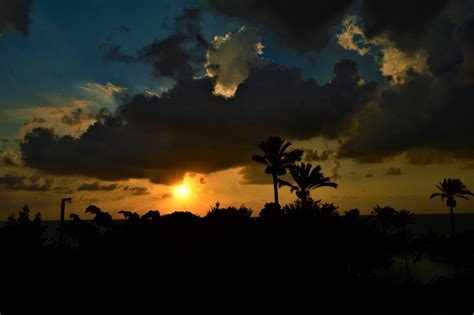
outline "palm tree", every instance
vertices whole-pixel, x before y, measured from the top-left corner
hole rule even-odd
[[[310,195],[310,191],[317,188],[324,187],[330,187],[337,188],[338,184],[331,182],[329,177],[324,177],[320,164],[313,168],[311,164],[302,162],[289,168],[290,173],[295,183],[295,185],[283,180],[279,180],[279,186],[288,186],[291,188],[291,192],[296,191],[296,195],[301,201],[302,208],[306,209],[308,199]]]
[[[473,196],[474,194],[466,188],[466,186],[462,183],[460,179],[453,179],[449,178],[445,179],[436,186],[441,192],[433,193],[430,197],[430,199],[440,196],[442,200],[447,199],[446,204],[450,208],[451,224],[451,233],[454,238],[455,234],[454,217],[453,209],[457,206],[456,198],[460,198],[468,200],[469,198],[465,195],[469,195]]]
[[[406,210],[401,210],[397,212],[396,212],[394,220],[395,220],[395,223],[396,227],[402,231],[404,236],[406,237],[407,228],[409,224],[414,224],[415,222],[414,213],[410,211]]]
[[[278,177],[286,174],[288,168],[301,159],[303,155],[303,150],[296,150],[286,151],[292,144],[279,137],[273,136],[270,136],[259,143],[259,148],[263,151],[264,155],[253,155],[252,160],[266,165],[265,174],[271,174],[273,178],[274,192],[274,198],[275,204],[279,204],[278,199]]]
[[[394,229],[396,225],[396,217],[397,211],[393,208],[389,206],[381,207],[378,205],[376,205],[373,210],[369,219],[375,227],[385,235]]]

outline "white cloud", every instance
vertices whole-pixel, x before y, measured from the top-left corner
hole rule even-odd
[[[232,97],[237,90],[239,84],[243,82],[248,76],[251,67],[260,66],[269,62],[261,57],[262,51],[264,47],[261,42],[262,34],[258,29],[243,26],[236,32],[228,33],[223,36],[215,36],[212,43],[212,47],[207,51],[207,61],[205,65],[206,69],[207,75],[216,79],[214,94],[226,97]]]

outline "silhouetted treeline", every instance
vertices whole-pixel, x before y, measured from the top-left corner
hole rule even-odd
[[[72,214],[64,227],[65,243],[61,248],[57,243],[46,244],[40,214],[30,218],[30,211],[26,206],[0,230],[1,267],[0,313],[5,314],[141,314],[199,312],[239,313],[342,314],[352,313],[375,314],[458,314],[471,310],[470,288],[473,280],[468,268],[473,266],[473,234],[465,233],[453,239],[434,235],[414,236],[408,227],[414,223],[411,212],[376,206],[370,217],[364,218],[354,209],[341,213],[336,205],[306,198],[303,206],[300,200],[282,207],[274,203],[267,203],[257,217],[252,217],[252,210],[243,206],[222,208],[217,202],[203,218],[186,211],[162,215],[156,209],[141,215],[132,211],[120,211],[123,220],[113,220],[110,214],[93,205],[89,206],[82,215]],[[404,255],[410,259],[418,258],[424,252],[466,267],[454,277],[435,279],[428,284],[413,283],[406,277],[395,283],[377,275],[377,270],[388,270],[395,256]]]

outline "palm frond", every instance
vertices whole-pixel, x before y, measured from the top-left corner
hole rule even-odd
[[[252,158],[252,160],[262,164],[268,164],[268,163],[265,157],[258,155],[253,155]]]
[[[296,186],[292,184],[291,183],[284,180],[278,179],[278,184],[280,188],[284,186],[287,186],[291,188],[291,192],[296,191],[294,190],[298,190],[298,186]]]

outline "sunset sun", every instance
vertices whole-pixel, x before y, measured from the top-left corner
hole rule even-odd
[[[181,199],[186,199],[190,194],[190,188],[185,185],[182,185],[175,187],[174,196]]]

